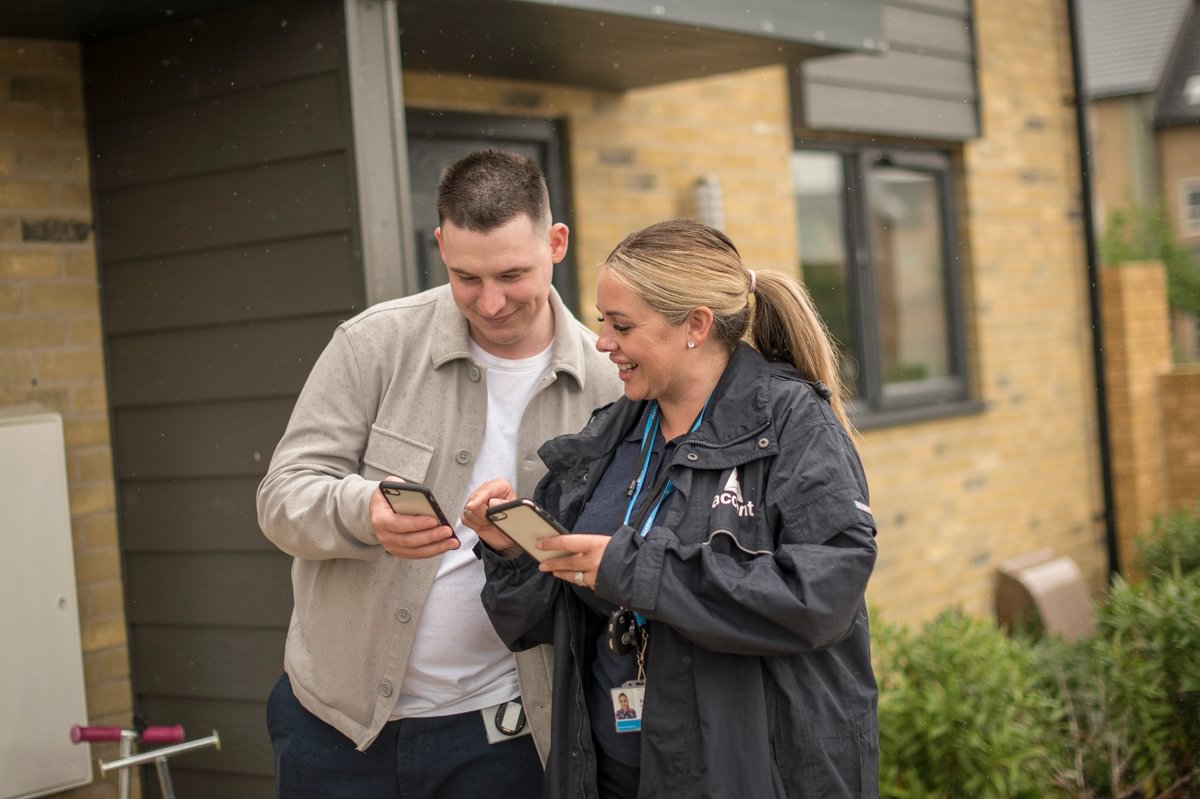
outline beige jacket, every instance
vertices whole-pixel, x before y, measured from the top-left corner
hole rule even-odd
[[[473,459],[483,439],[487,400],[486,371],[469,359],[468,328],[447,287],[375,305],[339,326],[312,370],[257,493],[259,523],[267,538],[295,558],[292,573],[295,604],[286,643],[285,666],[296,695],[305,707],[366,750],[386,723],[404,679],[417,624],[441,558],[411,561],[389,557],[375,539],[369,517],[369,500],[379,481],[391,473],[430,486],[449,517],[456,518],[468,494]],[[517,493],[529,497],[546,468],[535,453],[546,439],[582,428],[594,408],[614,400],[622,392],[615,367],[594,348],[595,336],[572,316],[552,290],[556,329],[550,368],[528,406],[519,428]],[[518,675],[526,712],[543,761],[549,748],[551,648],[541,647],[516,654]]]

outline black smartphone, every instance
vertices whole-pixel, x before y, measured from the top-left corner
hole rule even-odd
[[[538,540],[568,533],[555,519],[532,500],[521,498],[486,509],[486,516],[492,523],[537,560],[541,561],[569,554],[561,550],[540,550],[535,546]]]
[[[443,525],[450,526],[453,535],[454,526],[445,516],[429,488],[419,483],[384,481],[380,483],[380,490],[394,512],[408,515],[433,516]]]

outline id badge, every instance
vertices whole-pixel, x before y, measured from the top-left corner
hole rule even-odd
[[[641,730],[645,683],[637,680],[631,680],[610,691],[615,721],[615,729],[617,733],[639,732]]]

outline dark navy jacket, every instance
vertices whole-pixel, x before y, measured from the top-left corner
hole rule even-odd
[[[877,689],[872,670],[864,591],[877,554],[864,474],[854,448],[819,389],[785,365],[769,363],[744,343],[735,350],[701,426],[681,442],[668,469],[675,488],[644,540],[628,525],[615,531],[599,569],[596,592],[603,599],[638,610],[650,621],[641,750],[641,797],[765,799],[771,797],[878,797]],[[540,572],[529,555],[505,559],[486,549],[483,602],[500,637],[516,652],[544,642],[555,644],[552,746],[546,769],[547,797],[589,799],[596,796],[594,752],[581,678],[588,671],[600,623],[563,582]],[[553,439],[539,450],[549,468],[534,499],[570,528],[622,437],[640,417],[646,403],[621,399],[596,413],[582,432]]]

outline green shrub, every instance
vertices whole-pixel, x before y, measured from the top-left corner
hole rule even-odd
[[[1073,643],[1054,640],[1039,642],[1034,662],[1042,689],[1058,691],[1066,714],[1057,743],[1051,745],[1059,764],[1054,781],[1078,797],[1121,797],[1194,796],[1200,787],[1200,665],[1200,572],[1186,577],[1168,576],[1132,585],[1118,579],[1111,589],[1107,603],[1098,609],[1099,633],[1093,638]]]
[[[1182,508],[1165,517],[1156,518],[1149,532],[1138,541],[1138,567],[1149,579],[1155,579],[1175,573],[1175,560],[1179,562],[1179,573],[1184,574],[1200,572],[1200,502],[1192,508]]]
[[[1007,638],[990,622],[968,617],[957,611],[943,614],[915,634],[876,622],[875,648],[880,680],[881,795],[898,799],[960,797],[1017,799],[1048,796],[1053,772],[1050,745],[1062,715],[1059,705],[1038,685],[1032,665],[1033,654],[1029,644]]]

